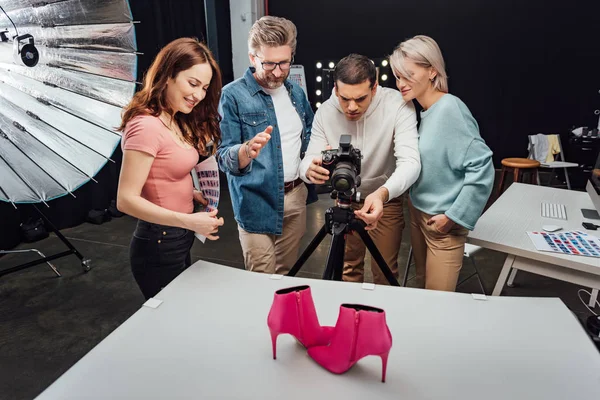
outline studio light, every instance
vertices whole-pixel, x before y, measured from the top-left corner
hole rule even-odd
[[[0,10],[7,18],[11,23],[16,33],[13,43],[13,57],[16,63],[18,64],[22,63],[29,67],[33,67],[39,62],[39,53],[34,44],[34,37],[30,34],[19,35],[17,27],[7,12],[0,5]],[[0,42],[9,42],[8,30],[3,30],[0,34]]]
[[[384,59],[381,63],[382,66],[385,67],[388,65],[388,61]]]
[[[329,98],[331,96],[333,87],[333,77],[336,64],[338,60],[332,57],[333,58],[324,58],[325,61],[315,61],[316,68],[315,71],[315,77],[316,81],[314,89],[314,97],[311,103],[317,108],[320,106],[322,101]]]
[[[387,81],[388,78],[387,74],[383,74],[381,77],[382,82],[383,81]]]
[[[34,44],[34,37],[30,34],[26,34],[19,36],[15,37],[13,44],[13,51],[15,60],[17,63],[21,62],[28,67],[34,67],[38,63],[39,59],[39,53],[37,49]]]

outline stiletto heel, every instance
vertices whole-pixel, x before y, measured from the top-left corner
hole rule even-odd
[[[390,352],[386,352],[386,353],[380,355],[382,362],[382,382],[385,382],[386,372],[387,368],[387,364],[389,353]]]
[[[392,345],[392,337],[386,322],[385,311],[379,308],[356,304],[342,304],[330,344],[326,346],[316,346],[308,349],[308,355],[323,367],[331,372],[338,374],[344,373],[362,358],[371,355],[380,356],[382,360],[382,381],[385,382],[388,356]]]
[[[273,359],[276,359],[276,346],[277,338],[279,334],[278,332],[274,332],[273,330],[270,330],[272,345]]]
[[[267,324],[271,333],[273,352],[273,358],[276,359],[276,339],[279,334],[290,334],[296,338],[305,348],[329,344],[330,339],[333,331],[333,327],[324,327],[320,326],[313,301],[310,287],[306,285],[282,289],[275,292],[273,302],[267,318]]]

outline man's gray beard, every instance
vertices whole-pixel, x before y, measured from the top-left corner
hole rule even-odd
[[[287,77],[286,75],[285,79],[276,81],[265,79],[257,79],[257,83],[258,82],[260,86],[265,87],[269,89],[276,89],[282,86]]]
[[[283,85],[283,81],[268,81],[267,84],[268,88],[271,89],[276,89],[282,86]]]

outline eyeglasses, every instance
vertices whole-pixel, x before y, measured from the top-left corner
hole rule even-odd
[[[281,71],[286,71],[290,69],[293,61],[293,57],[291,61],[273,62],[263,62],[261,61],[262,68],[267,71],[271,71],[275,70],[278,65]],[[259,56],[255,54],[254,56],[260,59],[260,57]]]

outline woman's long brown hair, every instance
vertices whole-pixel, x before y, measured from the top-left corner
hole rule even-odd
[[[205,97],[189,114],[179,113],[175,114],[175,121],[179,126],[186,141],[192,145],[202,154],[206,154],[209,142],[213,141],[212,153],[214,153],[221,140],[220,121],[218,107],[222,86],[221,71],[208,47],[194,38],[181,38],[173,41],[163,47],[154,60],[144,77],[143,88],[134,95],[130,103],[124,108],[121,125],[118,130],[123,131],[130,120],[139,115],[151,115],[157,117],[164,111],[170,115],[174,115],[166,100],[166,88],[169,77],[173,79],[181,72],[188,69],[197,64],[209,63],[213,74]]]

